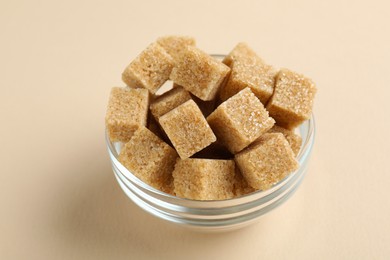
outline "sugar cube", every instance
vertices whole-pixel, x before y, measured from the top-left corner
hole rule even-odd
[[[253,62],[248,63],[247,61],[234,61],[231,65],[231,72],[229,77],[225,85],[221,87],[220,93],[220,97],[222,101],[226,100],[248,86],[252,91],[260,100],[264,105],[268,102],[269,98],[272,96],[274,87],[276,71],[273,67],[259,61]]]
[[[188,46],[195,46],[196,42],[194,38],[186,36],[165,36],[157,39],[157,43],[161,45],[174,60],[178,60],[180,57],[180,53]]]
[[[251,193],[255,191],[255,189],[251,187],[241,173],[238,167],[236,167],[235,177],[234,179],[233,188],[233,192],[236,198],[237,197],[238,197]]]
[[[159,122],[165,132],[176,149],[180,157],[184,159],[189,157],[216,141],[216,138],[214,134],[196,103],[191,99],[182,104],[159,118]]]
[[[114,87],[111,91],[105,119],[105,122],[109,137],[112,142],[120,141],[122,142],[126,142],[130,140],[133,134],[138,128],[140,126],[145,126],[147,119],[149,100],[149,92],[144,89],[138,89]]]
[[[258,138],[262,134],[269,130],[274,125],[274,121],[268,114],[263,105],[259,100],[252,92],[249,88],[246,88],[227,100],[217,107],[213,113],[208,116],[207,121],[220,141],[226,146],[231,153],[235,154],[243,149]]]
[[[231,64],[235,61],[239,61],[248,60],[258,59],[260,61],[262,61],[257,55],[254,50],[251,49],[246,43],[242,42],[239,42],[228,55],[226,55],[222,62],[231,68]]]
[[[150,108],[151,112],[156,119],[170,111],[185,102],[192,98],[188,91],[181,87],[175,87],[158,97],[152,102],[151,103]]]
[[[179,159],[177,161],[173,173],[175,194],[180,197],[199,200],[218,200],[229,199],[233,197],[233,186],[235,171],[235,164],[233,160],[194,159],[190,158],[185,160]]]
[[[176,151],[145,127],[139,127],[129,142],[127,142],[120,152],[119,161],[131,172],[140,179],[153,187],[161,190],[165,187],[171,176],[177,157],[178,157]]]
[[[316,88],[314,82],[310,79],[300,74],[283,68],[277,75],[274,93],[267,105],[267,109],[278,125],[288,129],[292,129],[299,125],[304,121],[310,118],[312,110],[314,97],[316,93]]]
[[[204,52],[193,46],[189,46],[180,53],[180,57],[172,71],[170,78],[177,84],[182,86],[200,99],[206,101],[214,99],[218,91],[221,84],[231,69],[221,62],[218,61]]]
[[[168,79],[174,65],[174,61],[172,57],[167,53],[163,47],[156,43],[152,43],[139,55],[128,65],[122,74],[122,79],[128,86],[133,87],[140,87],[148,89],[153,95]]]
[[[294,133],[294,131],[286,129],[276,125],[275,125],[267,132],[270,133],[282,133],[288,142],[294,153],[297,156],[300,150],[300,149],[302,142],[302,138],[298,135]]]
[[[298,169],[299,165],[295,158],[294,153],[282,133],[265,133],[257,141],[241,152],[235,155],[235,160],[242,174],[252,188],[264,190],[269,189],[274,184],[282,180],[290,173]]]

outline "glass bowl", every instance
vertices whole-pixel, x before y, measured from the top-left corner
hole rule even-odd
[[[257,191],[241,197],[226,200],[214,201],[198,201],[181,198],[170,195],[156,189],[146,184],[136,177],[118,161],[118,157],[122,144],[120,143],[112,143],[109,139],[106,130],[106,141],[110,158],[115,176],[120,186],[128,197],[136,204],[146,211],[153,215],[178,225],[204,231],[223,231],[235,229],[245,226],[258,220],[260,216],[272,210],[283,203],[290,198],[302,182],[306,172],[314,141],[315,133],[315,128],[314,115],[310,119],[304,122],[297,130],[302,138],[302,144],[297,159],[300,165],[299,169],[292,173],[269,189],[264,191]]]

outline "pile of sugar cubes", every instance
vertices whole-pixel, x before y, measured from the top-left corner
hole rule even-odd
[[[312,80],[302,75],[286,69],[277,70],[263,61],[246,43],[240,43],[221,61],[196,48],[194,38],[179,36],[166,36],[158,39],[138,55],[124,70],[122,77],[127,87],[112,87],[106,117],[106,127],[111,142],[120,142],[124,144],[119,155],[119,160],[128,170],[145,183],[166,193],[184,198],[198,200],[224,200],[244,195],[259,190],[267,190],[300,167],[296,157],[299,152],[302,140],[293,130],[311,116],[316,87]],[[173,81],[171,88],[161,95],[155,94],[169,80]]]

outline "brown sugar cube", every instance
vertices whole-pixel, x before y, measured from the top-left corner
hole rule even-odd
[[[256,190],[250,186],[239,170],[238,166],[237,168],[236,166],[236,171],[233,186],[233,192],[236,198],[253,192]]]
[[[180,157],[184,159],[189,157],[216,141],[216,137],[207,122],[199,108],[193,100],[189,100],[164,115],[159,118],[159,122],[165,132],[176,149]]]
[[[174,190],[177,196],[189,199],[200,200],[218,200],[229,199],[233,197],[233,187],[235,171],[235,164],[233,160],[194,159],[190,158],[185,160],[179,159],[177,161],[173,172],[174,184]]]
[[[166,92],[162,95],[158,97],[151,103],[150,108],[151,112],[156,119],[170,111],[178,106],[191,99],[191,95],[188,91],[181,87],[176,87]]]
[[[294,131],[286,129],[276,125],[275,125],[267,132],[270,133],[282,133],[288,142],[293,151],[296,157],[298,155],[302,142],[302,138],[298,135],[294,133]]]
[[[166,51],[169,55],[171,55],[174,60],[178,60],[180,56],[180,53],[188,46],[195,46],[196,42],[194,38],[186,36],[164,36],[166,37],[161,37],[157,39],[157,43],[161,45]]]
[[[229,77],[225,85],[221,88],[220,93],[220,97],[222,101],[224,101],[237,93],[248,86],[252,91],[260,100],[265,106],[273,93],[274,88],[276,71],[273,67],[259,61],[249,61],[245,60],[243,61],[234,61],[231,65],[231,72]]]
[[[226,65],[218,61],[204,52],[192,46],[189,46],[180,53],[180,57],[172,71],[170,78],[172,80],[177,84],[182,86],[196,96],[205,101],[212,100],[216,95],[221,84],[230,70]]]
[[[154,188],[161,189],[165,186],[171,176],[177,158],[177,154],[175,150],[155,135],[145,127],[140,127],[134,134],[130,141],[124,146],[119,155],[119,161],[131,172],[137,177]]]
[[[265,105],[272,95],[277,71],[273,67],[268,65],[245,43],[238,43],[232,51],[224,58],[223,62],[231,68],[231,73],[226,83],[221,87],[220,94],[220,99],[224,101],[246,87],[250,87],[252,91],[260,100]]]
[[[299,125],[304,121],[310,118],[312,110],[314,97],[316,92],[316,87],[312,80],[303,76],[303,75],[296,73],[286,69],[282,69],[277,75],[274,93],[267,105],[267,109],[272,117],[274,118],[278,125],[288,129],[292,129]]]
[[[221,104],[212,114],[208,116],[207,121],[222,144],[226,146],[229,151],[234,154],[240,151],[258,138],[262,134],[269,130],[273,126],[275,122],[268,114],[263,105],[248,87],[244,89]]]
[[[257,59],[261,60],[257,55],[246,43],[242,42],[239,42],[228,55],[226,55],[222,62],[228,66],[231,67],[232,62],[237,61],[250,60]]]
[[[122,74],[122,79],[128,86],[133,87],[141,87],[147,89],[153,94],[167,81],[174,65],[173,58],[167,53],[163,47],[156,43],[152,43],[139,55],[128,65]]]
[[[256,142],[241,152],[235,155],[235,160],[241,172],[251,187],[263,190],[269,189],[272,185],[282,180],[290,173],[298,169],[299,165],[295,158],[294,153],[282,133],[265,133]]]
[[[111,91],[105,119],[105,122],[109,137],[112,142],[120,141],[122,142],[126,142],[130,140],[134,132],[137,130],[139,126],[145,126],[147,119],[149,100],[149,92],[144,89],[137,89],[114,87]]]

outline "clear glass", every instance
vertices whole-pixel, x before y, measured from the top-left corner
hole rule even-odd
[[[312,115],[311,119],[303,123],[298,129],[303,140],[301,148],[297,158],[300,164],[300,168],[275,185],[271,189],[264,191],[259,191],[233,199],[217,201],[198,201],[180,198],[167,194],[152,187],[146,184],[136,177],[118,161],[118,155],[122,145],[119,143],[111,143],[106,132],[106,140],[109,154],[115,176],[120,186],[128,197],[140,207],[153,215],[163,219],[183,226],[210,231],[235,229],[249,224],[255,221],[262,215],[272,210],[287,200],[296,190],[304,178],[307,168],[314,141],[315,131],[315,125],[314,118]]]
[[[300,168],[269,189],[264,191],[259,191],[240,197],[232,199],[216,201],[198,201],[181,198],[170,195],[156,189],[146,184],[136,177],[119,162],[118,158],[122,145],[121,143],[111,143],[106,132],[106,142],[114,174],[121,188],[130,199],[139,206],[146,211],[157,217],[182,226],[204,231],[225,231],[240,228],[252,223],[259,219],[260,216],[272,210],[286,201],[294,193],[301,183],[305,175],[314,142],[315,132],[315,125],[314,116],[312,115],[311,119],[307,120],[297,129],[302,138],[302,145],[297,158],[300,164]],[[219,55],[213,55],[219,58],[224,57]]]

